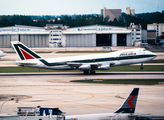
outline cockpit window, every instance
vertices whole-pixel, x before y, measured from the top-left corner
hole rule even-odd
[[[124,52],[119,55],[122,56],[129,56],[136,55],[136,53],[134,53],[131,51],[126,51],[128,52]]]
[[[145,49],[143,49],[143,51],[148,51]]]

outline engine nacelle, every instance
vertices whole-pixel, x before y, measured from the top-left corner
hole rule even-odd
[[[102,65],[97,68],[100,70],[109,70],[110,69],[110,65],[106,64],[107,65]]]
[[[91,68],[90,64],[84,64],[80,66],[79,69],[82,70],[90,70]]]

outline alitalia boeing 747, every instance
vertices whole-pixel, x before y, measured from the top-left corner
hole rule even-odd
[[[129,49],[113,52],[109,53],[97,54],[90,55],[76,56],[67,57],[53,58],[46,59],[42,57],[32,50],[20,42],[18,41],[12,41],[11,43],[16,52],[20,59],[20,61],[17,61],[17,65],[27,67],[41,68],[57,70],[80,70],[84,71],[84,74],[92,73],[91,74],[95,73],[95,70],[109,70],[110,68],[111,67],[123,65],[127,65],[141,63],[142,66],[143,64],[143,63],[148,61],[154,59],[157,55],[143,48]]]

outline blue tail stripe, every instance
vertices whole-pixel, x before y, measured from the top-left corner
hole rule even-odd
[[[119,112],[128,113],[134,113],[135,112],[135,108],[137,101],[138,96],[139,88],[134,88],[123,104],[115,113],[121,113]],[[135,98],[131,101],[130,101],[134,106],[134,108],[131,108],[127,102],[131,97],[131,96],[135,96]]]

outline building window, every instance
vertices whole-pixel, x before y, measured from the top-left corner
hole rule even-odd
[[[136,35],[142,35],[140,33],[136,33]]]
[[[136,31],[140,31],[140,29],[136,29]]]
[[[62,32],[60,31],[52,31],[55,32]]]
[[[136,37],[136,39],[140,39],[140,37]]]
[[[157,37],[159,34],[158,33],[159,27],[157,24]]]
[[[61,34],[53,34],[53,36],[61,36]]]
[[[62,40],[59,38],[53,38],[53,40]]]

